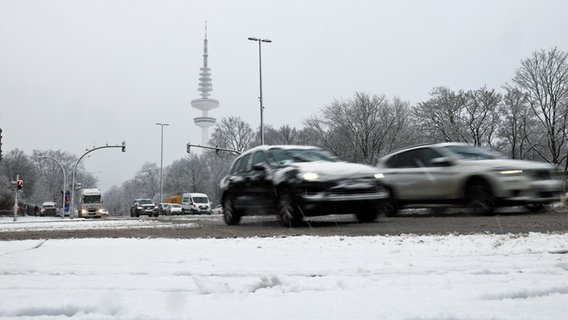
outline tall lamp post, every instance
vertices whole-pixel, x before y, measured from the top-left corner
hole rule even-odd
[[[160,201],[158,202],[162,203],[163,201],[163,130],[164,126],[169,126],[169,124],[165,123],[157,123],[155,124],[161,126],[161,150],[160,169]]]
[[[259,69],[260,89],[260,93],[259,97],[260,105],[260,127],[261,141],[261,145],[264,145],[264,138],[263,117],[263,109],[264,109],[263,105],[262,84],[262,73],[261,52],[261,46],[262,42],[269,43],[273,42],[272,41],[268,39],[264,39],[252,37],[249,37],[248,40],[255,41],[257,41],[259,46]]]

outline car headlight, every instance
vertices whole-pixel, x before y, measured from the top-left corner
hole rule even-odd
[[[88,213],[87,212],[87,210],[85,209],[81,209],[81,213],[84,214]]]
[[[314,172],[305,172],[307,173],[302,173],[299,175],[301,179],[305,180],[306,181],[316,181],[320,179],[320,175]]]
[[[374,178],[378,180],[380,180],[384,179],[384,174],[382,173],[376,173],[375,175],[374,173]]]
[[[523,170],[519,169],[507,169],[505,170],[498,170],[499,174],[507,176],[517,175],[521,175],[523,174]]]

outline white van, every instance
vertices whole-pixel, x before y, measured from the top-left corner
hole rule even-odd
[[[182,214],[211,214],[211,204],[209,200],[207,195],[203,193],[184,193],[182,196]]]

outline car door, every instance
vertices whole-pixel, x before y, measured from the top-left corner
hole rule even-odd
[[[416,159],[418,156],[418,150],[415,149],[396,154],[389,158],[386,164],[386,168],[384,171],[386,183],[392,188],[397,198],[403,200],[418,199],[423,197],[424,174],[422,169],[418,165]]]
[[[393,189],[398,199],[405,200],[427,200],[443,197],[444,182],[451,175],[446,166],[432,161],[437,158],[441,157],[441,154],[432,148],[424,147],[426,148],[418,148],[399,153],[388,160],[385,172],[387,178],[387,182]]]
[[[232,166],[229,174],[226,178],[224,182],[226,185],[225,187],[229,192],[232,196],[234,201],[234,205],[240,208],[244,208],[247,203],[245,188],[246,184],[245,178],[247,173],[246,168],[248,160],[249,160],[250,154],[245,154],[235,160],[235,162]]]
[[[258,150],[252,154],[247,172],[248,172],[245,184],[246,193],[252,204],[262,210],[269,208],[274,204],[274,193],[272,180],[270,178],[272,172],[270,164],[267,158],[265,150]]]
[[[442,200],[447,199],[452,192],[450,190],[455,187],[455,168],[452,163],[447,160],[440,162],[436,159],[440,159],[444,156],[434,148],[426,147],[416,150],[418,151],[414,154],[415,160],[418,165],[417,173],[419,173],[418,182],[416,187],[418,196],[422,199],[429,200]]]

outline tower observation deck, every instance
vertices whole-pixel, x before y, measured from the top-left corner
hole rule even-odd
[[[219,106],[219,101],[210,97],[212,89],[211,76],[211,70],[208,66],[208,51],[207,28],[205,25],[204,53],[203,54],[203,65],[200,69],[200,75],[199,79],[198,90],[201,94],[201,98],[191,100],[191,106],[202,111],[201,116],[194,118],[194,123],[201,128],[201,145],[208,145],[209,134],[208,129],[216,124],[216,119],[208,115],[209,111]]]

